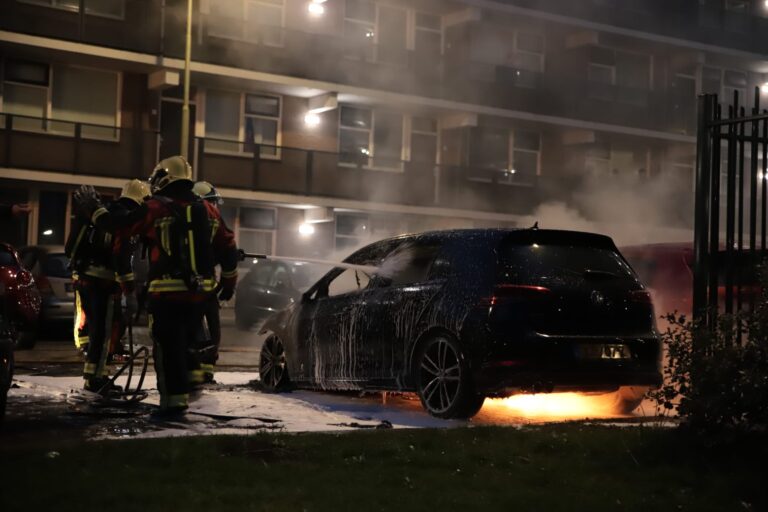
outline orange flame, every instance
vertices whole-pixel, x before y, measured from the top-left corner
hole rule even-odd
[[[481,413],[496,417],[503,416],[511,416],[529,420],[552,421],[574,420],[588,418],[610,418],[623,416],[616,411],[616,398],[614,394],[589,395],[578,393],[554,393],[550,394],[522,394],[500,399],[487,399]]]

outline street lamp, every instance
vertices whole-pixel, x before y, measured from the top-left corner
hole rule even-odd
[[[192,40],[191,35],[192,28],[193,0],[187,0],[186,40],[184,74],[183,102],[182,111],[181,134],[181,154],[185,159],[189,160],[189,109],[190,77],[191,49]]]

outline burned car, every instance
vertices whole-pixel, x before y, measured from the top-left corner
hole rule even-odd
[[[478,413],[486,397],[502,397],[521,392],[579,391],[602,392],[643,389],[660,384],[660,346],[650,296],[609,237],[589,233],[532,229],[476,229],[430,232],[382,240],[358,250],[345,260],[345,267],[334,268],[310,288],[297,302],[267,320],[262,332],[267,334],[260,357],[261,380],[266,390],[280,391],[291,386],[331,390],[381,390],[416,391],[428,413],[441,418],[466,418]],[[637,406],[643,393],[618,393],[626,411]]]

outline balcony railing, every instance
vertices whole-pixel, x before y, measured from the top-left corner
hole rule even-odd
[[[145,175],[155,162],[158,137],[156,132],[116,127],[0,113],[0,166],[11,168],[41,170],[121,178],[129,178]]]
[[[538,176],[506,170],[476,166],[440,165],[430,162],[407,161],[362,154],[349,154],[208,138],[195,138],[190,159],[197,171],[197,177],[222,187],[306,197],[310,196],[413,206],[477,210],[504,213],[518,213],[529,210],[537,202]],[[150,131],[39,118],[0,113],[0,167],[19,169],[40,170],[116,178],[146,178],[159,157],[179,150],[163,146],[158,153],[159,133]]]

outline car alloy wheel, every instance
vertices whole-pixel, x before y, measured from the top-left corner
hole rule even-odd
[[[430,413],[437,415],[444,414],[455,405],[460,395],[462,384],[462,377],[463,369],[458,351],[448,339],[439,337],[430,341],[425,348],[420,358],[418,371],[419,393],[425,406]]]
[[[288,376],[285,352],[282,341],[278,338],[274,336],[270,336],[265,340],[261,350],[260,359],[260,379],[265,390],[272,391],[278,391],[284,389],[288,380]]]

